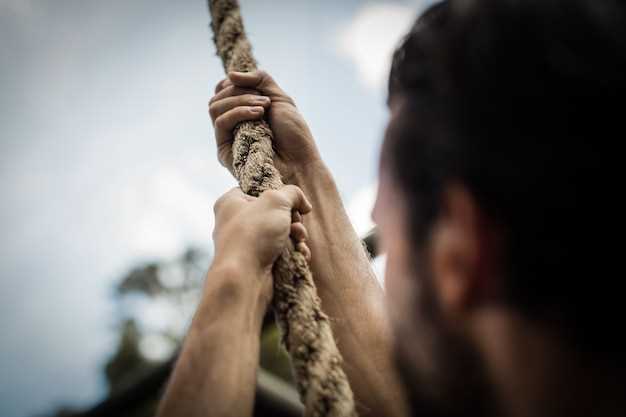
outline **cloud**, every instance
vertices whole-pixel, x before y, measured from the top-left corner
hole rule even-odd
[[[362,237],[374,227],[374,223],[371,215],[376,199],[376,194],[378,186],[375,182],[357,191],[348,203],[347,208],[348,216],[358,235]],[[387,260],[387,256],[383,255],[375,258],[372,262],[372,268],[381,286],[385,284],[385,267]]]
[[[350,200],[347,205],[347,213],[358,235],[362,238],[364,236],[375,226],[371,217],[371,213],[374,206],[377,189],[377,184],[373,183],[357,191]]]
[[[358,235],[361,237],[365,236],[375,225],[371,217],[371,213],[373,209],[375,202],[377,190],[377,184],[373,183],[357,191],[350,200],[347,205],[347,213]],[[372,267],[377,278],[382,287],[384,283],[384,276],[386,261],[386,256],[383,255],[376,258],[372,261]]]
[[[337,42],[337,49],[340,55],[352,60],[357,70],[360,81],[368,88],[374,90],[380,89],[384,84],[389,67],[390,59],[394,48],[404,34],[409,28],[415,17],[416,7],[398,4],[367,4],[358,11],[351,21],[346,24],[339,32]]]
[[[33,10],[33,5],[32,1],[28,0],[0,0],[0,11],[9,13],[20,16],[24,16],[32,14]]]
[[[0,68],[0,106],[8,111],[2,118],[3,139],[0,143],[0,190],[4,200],[0,215],[3,289],[0,295],[0,326],[3,330],[0,365],[6,378],[0,380],[0,416],[16,417],[49,411],[58,404],[81,406],[92,404],[106,392],[101,366],[116,346],[116,307],[110,297],[112,286],[129,267],[143,261],[176,256],[189,244],[207,248],[213,221],[211,202],[234,183],[215,160],[214,145],[208,146],[206,78],[217,79],[223,74],[218,61],[208,68],[206,48],[206,11],[201,6],[184,8],[179,5],[116,1],[107,3],[59,1],[48,7],[46,2],[0,0],[0,29],[9,46],[0,41],[0,56],[6,51],[11,63]],[[25,25],[24,18],[46,17],[46,25]],[[146,310],[146,321],[158,324],[159,312]],[[150,11],[150,21],[135,18]],[[155,343],[145,349],[156,351]]]
[[[128,251],[139,258],[153,257],[160,258],[167,258],[183,251],[187,245],[209,241],[213,218],[210,202],[217,198],[193,183],[192,178],[184,175],[177,169],[165,167],[159,170],[142,182],[129,185],[119,198],[122,221],[120,225],[120,233],[127,236]]]
[[[338,53],[353,62],[356,67],[360,81],[367,88],[373,90],[379,90],[384,87],[389,69],[393,51],[405,33],[407,33],[416,18],[417,14],[434,1],[428,0],[423,0],[412,3],[390,3],[385,4],[377,3],[369,3],[360,8],[351,20],[347,22],[339,29],[335,40]]]
[[[383,255],[378,257],[372,261],[372,267],[377,278],[379,283],[384,287],[385,275],[385,271],[387,259],[387,255]]]
[[[0,344],[1,366],[6,377],[0,384],[0,415],[7,417],[30,415],[60,403],[88,405],[106,392],[99,368],[115,346],[115,306],[108,297],[112,285],[131,265],[155,258],[176,256],[189,243],[209,246],[213,218],[211,202],[235,184],[228,172],[216,163],[213,140],[208,138],[206,101],[211,94],[204,88],[224,76],[218,60],[207,43],[206,11],[201,3],[155,3],[146,1],[80,2],[68,1],[0,0],[0,28],[8,43],[0,41],[0,51],[11,63],[0,68],[3,133],[0,149],[0,190],[4,198],[0,221],[4,233],[0,241],[4,256],[0,273],[5,277],[0,306],[4,343]],[[283,71],[279,79],[296,93],[319,130],[320,148],[325,148],[344,193],[349,194],[373,171],[370,152],[383,119],[383,113],[371,103],[368,120],[347,124],[343,113],[329,107],[322,89],[336,90],[344,80],[308,76],[316,57],[325,55],[316,42],[309,43],[333,24],[321,15],[290,20],[285,28],[293,34],[283,48],[272,47],[275,33],[267,30],[265,15],[250,8],[246,12],[259,49],[259,57]],[[363,233],[370,225],[366,191],[356,195],[353,219]],[[144,319],[153,326],[161,325],[162,311],[145,309]],[[307,45],[302,61],[283,51],[300,49]],[[333,70],[337,61],[320,62],[322,69]],[[361,141],[356,151],[350,139],[340,140],[349,134]],[[357,99],[344,97],[345,108],[354,107]],[[351,158],[331,158],[350,148]],[[28,20],[45,19],[45,25],[23,24]],[[157,352],[158,340],[144,348]],[[306,27],[306,23],[323,21],[321,26]]]

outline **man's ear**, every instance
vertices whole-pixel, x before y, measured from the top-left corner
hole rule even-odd
[[[443,195],[442,210],[433,230],[430,248],[430,256],[435,290],[445,314],[455,316],[462,314],[490,298],[494,291],[496,265],[493,240],[495,236],[494,230],[490,230],[484,214],[469,191],[461,185],[454,184],[447,187]]]

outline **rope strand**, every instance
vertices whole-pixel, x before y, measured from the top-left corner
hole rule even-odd
[[[290,242],[277,261],[274,270],[274,289],[273,308],[283,335],[283,342],[290,355],[300,397],[305,407],[305,417],[356,417],[353,395],[342,366],[343,361],[333,337],[328,317],[322,311],[320,302],[310,269],[304,256]],[[281,188],[283,184],[280,174],[273,164],[272,131],[266,121],[252,121],[239,124],[234,131],[233,155],[234,161],[233,166],[235,175],[244,193],[256,196],[267,190]],[[257,68],[250,44],[245,34],[237,0],[209,0],[215,46],[227,73],[231,71],[248,72]]]

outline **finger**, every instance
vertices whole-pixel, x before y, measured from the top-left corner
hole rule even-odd
[[[229,72],[228,77],[235,86],[246,88],[250,88],[261,91],[263,93],[269,95],[286,95],[283,91],[268,73],[262,70],[257,70],[250,72]]]
[[[248,194],[243,193],[245,194],[244,195],[245,200],[250,201],[248,202],[254,201],[258,199],[259,198]]]
[[[227,74],[228,79],[235,85],[240,87],[251,88],[256,88],[264,84],[273,83],[273,79],[264,71],[258,70],[247,72],[240,72],[234,71]]]
[[[291,226],[290,232],[290,236],[297,242],[304,242],[308,240],[308,232],[305,226],[301,223],[293,223]]]
[[[249,94],[262,95],[260,91],[252,89],[238,87],[233,85],[228,85],[216,94],[210,99],[209,104],[227,97]]]
[[[237,107],[256,107],[260,106],[266,108],[268,108],[270,104],[270,99],[266,96],[261,96],[253,94],[246,94],[244,95],[228,97],[215,101],[209,105],[209,113],[212,120],[213,120],[230,110]]]
[[[310,263],[312,257],[310,249],[306,243],[302,242],[296,244],[296,250],[302,254],[308,263],[309,261]]]
[[[260,106],[249,107],[248,105],[243,107],[237,107],[228,111],[217,118],[216,118],[214,123],[215,127],[217,143],[218,149],[226,143],[232,141],[232,132],[236,125],[244,121],[261,119],[263,117],[265,109]]]
[[[216,214],[221,211],[223,207],[235,198],[243,198],[242,196],[244,195],[242,191],[239,187],[235,187],[225,193],[217,199],[214,205],[214,211]]]
[[[273,190],[267,191],[261,195],[270,200],[291,210],[296,210],[303,214],[307,214],[312,210],[312,206],[300,188],[294,185],[287,185],[278,190]]]
[[[252,196],[246,195],[239,187],[235,187],[230,190],[224,194],[215,202],[214,207],[214,212],[216,217],[220,215],[229,211],[233,207],[239,206],[244,203],[255,200],[256,198]]]
[[[292,223],[302,223],[303,221],[303,217],[300,213],[299,211],[295,210],[292,213]]]
[[[228,78],[224,78],[226,79],[223,79],[219,82],[218,83],[215,88],[214,93],[215,94],[219,93],[222,90],[226,87],[232,85],[233,85],[231,80]]]

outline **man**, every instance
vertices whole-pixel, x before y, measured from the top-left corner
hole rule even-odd
[[[320,157],[312,136],[291,99],[263,72],[232,74],[218,85],[209,109],[215,125],[220,160],[229,168],[233,126],[240,122],[265,117],[274,128],[278,167],[291,185],[255,199],[233,190],[216,203],[215,259],[207,278],[204,295],[161,407],[161,415],[245,416],[251,414],[261,318],[271,297],[271,267],[289,234],[311,255],[311,264],[325,312],[329,313],[361,416],[400,416],[410,412],[420,416],[626,416],[624,343],[619,334],[624,327],[616,265],[620,259],[609,240],[621,213],[611,198],[619,188],[614,170],[618,143],[624,135],[622,103],[626,97],[626,9],[619,1],[481,0],[445,2],[431,8],[416,23],[395,54],[389,84],[390,119],[381,156],[379,192],[373,216],[380,229],[383,247],[388,256],[384,294],[377,286],[364,251],[347,218],[331,176]],[[302,223],[293,209],[305,215]]]

